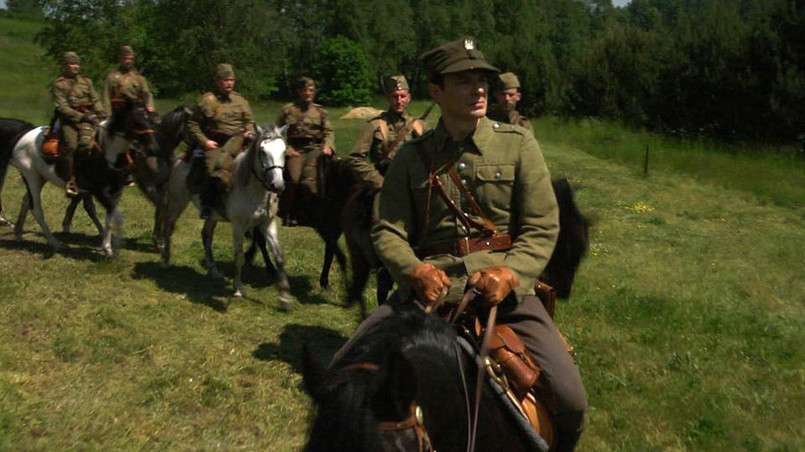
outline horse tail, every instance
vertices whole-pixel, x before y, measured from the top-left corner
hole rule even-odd
[[[555,288],[560,298],[566,298],[570,296],[575,275],[581,261],[589,251],[589,221],[580,211],[574,199],[573,189],[565,177],[552,180],[552,184],[559,209],[559,216],[560,230],[555,248],[542,276],[542,280]]]
[[[0,118],[0,194],[2,190],[10,161],[12,157],[14,147],[22,136],[29,131],[36,127],[32,124],[21,120],[6,118]],[[3,210],[2,199],[0,196],[0,215]]]

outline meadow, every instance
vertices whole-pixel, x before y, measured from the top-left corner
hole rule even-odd
[[[543,118],[533,123],[552,174],[570,178],[582,210],[592,219],[591,251],[580,270],[572,299],[558,305],[556,323],[576,348],[579,365],[589,395],[590,411],[579,451],[679,451],[694,450],[805,451],[805,355],[801,344],[805,343],[805,200],[802,161],[787,155],[716,151],[715,145],[671,140],[616,124]],[[334,266],[329,290],[317,285],[324,246],[311,229],[282,227],[280,234],[297,309],[289,313],[278,310],[276,282],[259,266],[245,269],[246,298],[231,298],[232,259],[228,225],[219,226],[214,253],[227,282],[208,280],[202,265],[201,222],[190,208],[176,226],[173,266],[164,270],[150,242],[153,209],[137,189],[127,189],[120,206],[125,219],[125,239],[115,260],[103,259],[93,227],[83,213],[77,213],[72,234],[59,235],[70,247],[54,255],[30,217],[21,243],[15,240],[10,228],[0,228],[0,450],[298,450],[304,443],[313,407],[301,384],[301,349],[306,343],[323,362],[345,341],[360,321],[358,308],[343,306],[345,275]],[[0,17],[0,115],[44,123],[52,111],[46,84],[56,69],[31,42],[38,25]],[[44,192],[47,221],[56,231],[67,203],[61,190],[49,185]],[[2,193],[7,216],[14,218],[25,189],[12,167]],[[348,153],[361,121],[333,119],[340,155]],[[260,122],[275,119],[279,103],[256,102],[253,107]],[[161,112],[193,98],[158,100]],[[644,145],[652,149],[649,175],[642,174]],[[419,114],[428,104],[418,100],[411,110]],[[331,108],[331,118],[339,118],[347,109]],[[371,305],[375,296],[373,284],[365,294]]]

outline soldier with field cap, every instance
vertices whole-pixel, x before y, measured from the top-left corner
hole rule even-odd
[[[65,187],[67,197],[76,196],[79,192],[79,188],[76,182],[75,163],[75,158],[80,158],[90,152],[94,139],[95,129],[99,121],[107,116],[94,89],[92,81],[87,77],[80,74],[81,62],[80,58],[75,52],[69,51],[64,53],[61,60],[62,68],[62,73],[52,84],[52,95],[55,107],[55,115],[60,124],[59,133],[61,163],[68,178]]]
[[[123,106],[128,102],[133,102],[142,106],[150,112],[155,111],[152,95],[145,77],[140,74],[134,66],[135,54],[131,46],[125,45],[120,48],[119,55],[119,66],[108,73],[104,86],[103,101],[107,113],[111,115],[113,111]]]
[[[516,106],[521,98],[520,83],[518,78],[513,72],[508,72],[500,74],[494,95],[495,95],[496,103],[494,107],[489,110],[488,117],[491,119],[502,123],[518,125],[527,129],[533,133],[532,127],[529,121],[516,110]]]
[[[325,109],[320,105],[313,102],[316,91],[316,84],[311,78],[302,76],[296,80],[295,87],[296,100],[283,106],[276,124],[281,127],[287,125],[288,149],[286,153],[286,166],[290,180],[287,183],[283,205],[284,225],[293,226],[299,221],[301,205],[319,194],[319,165],[323,164],[320,160],[320,156],[327,158],[334,154],[334,132]]]
[[[254,117],[248,101],[233,89],[235,82],[234,70],[230,64],[222,63],[217,66],[214,79],[215,87],[214,91],[203,94],[199,99],[188,122],[189,132],[196,145],[204,151],[207,179],[201,193],[201,218],[206,219],[211,215],[218,197],[229,189],[235,159],[244,146],[244,141],[254,137],[255,127]]]
[[[395,75],[386,80],[386,95],[389,107],[386,111],[371,119],[362,127],[356,140],[349,158],[349,164],[358,177],[367,188],[378,189],[382,186],[383,175],[401,144],[421,135],[429,128],[426,123],[409,115],[407,107],[411,100],[411,96],[407,79],[402,75]]]
[[[415,303],[439,312],[461,301],[467,291],[472,290],[482,306],[498,305],[497,325],[506,325],[517,334],[531,357],[542,370],[534,388],[548,407],[555,426],[557,452],[573,450],[579,438],[587,405],[585,391],[577,368],[549,314],[535,294],[536,284],[552,253],[559,231],[558,208],[547,167],[536,139],[525,128],[487,119],[489,80],[500,72],[488,62],[473,39],[467,38],[445,44],[423,54],[420,58],[428,76],[430,96],[440,105],[442,116],[436,128],[402,146],[388,168],[376,205],[376,220],[372,229],[372,239],[377,253],[399,287],[389,303],[378,307],[333,359],[338,360],[356,339],[393,312],[396,304]]]

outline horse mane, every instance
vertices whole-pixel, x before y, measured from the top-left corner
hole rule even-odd
[[[454,353],[455,335],[454,329],[441,319],[425,313],[413,305],[396,307],[393,313],[375,325],[361,337],[345,354],[332,364],[322,385],[317,387],[310,382],[309,371],[305,371],[305,382],[319,409],[319,414],[312,425],[307,451],[330,450],[380,450],[380,434],[377,426],[379,413],[405,412],[416,394],[418,376],[425,377],[427,373],[417,374],[417,367],[457,366]],[[377,371],[362,369],[345,369],[350,365],[368,363],[379,366]],[[427,365],[416,365],[427,359]],[[450,373],[455,374],[456,370],[451,368]]]
[[[552,184],[559,208],[560,218],[559,217],[560,229],[554,250],[542,276],[542,280],[555,288],[560,298],[569,298],[572,290],[573,281],[581,261],[589,250],[589,230],[590,222],[581,212],[575,202],[572,188],[568,180],[564,177],[552,180]]]
[[[255,165],[255,153],[259,144],[267,137],[269,137],[276,133],[276,128],[273,122],[269,122],[258,128],[259,134],[251,141],[240,162],[234,170],[240,185],[243,187],[247,186],[250,182],[252,176],[251,165]]]

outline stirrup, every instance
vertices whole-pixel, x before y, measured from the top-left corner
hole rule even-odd
[[[65,193],[67,197],[71,198],[79,195],[80,194],[80,190],[78,186],[75,181],[69,180],[65,185]]]

